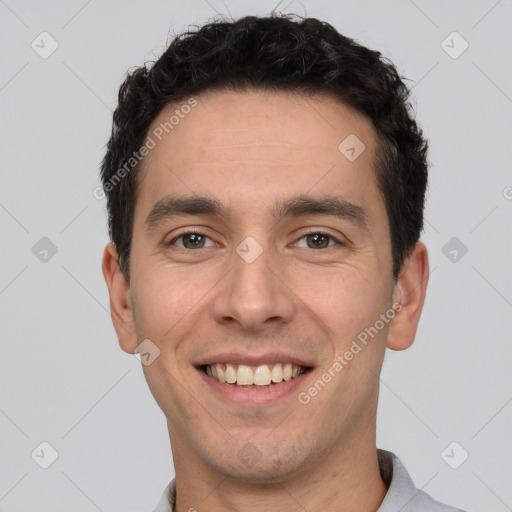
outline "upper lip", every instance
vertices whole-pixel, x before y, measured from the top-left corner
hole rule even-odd
[[[313,363],[296,356],[292,356],[283,353],[271,352],[261,354],[257,354],[250,355],[246,353],[241,353],[225,352],[206,357],[193,365],[196,366],[200,366],[218,363],[241,364],[249,366],[258,366],[266,364],[287,363],[291,363],[299,366],[308,367],[314,367]]]

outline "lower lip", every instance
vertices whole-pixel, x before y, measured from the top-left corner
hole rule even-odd
[[[272,403],[278,400],[293,394],[304,382],[306,377],[311,373],[311,370],[296,378],[260,388],[245,388],[230,384],[221,382],[209,376],[201,369],[197,369],[202,379],[210,388],[213,392],[222,398],[241,405],[262,405]]]

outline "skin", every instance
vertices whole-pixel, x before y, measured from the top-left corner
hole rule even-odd
[[[404,350],[412,344],[424,302],[428,278],[427,248],[419,241],[395,281],[393,277],[390,234],[384,201],[377,187],[373,165],[377,137],[370,120],[352,108],[325,94],[306,97],[297,94],[251,90],[243,92],[207,92],[196,97],[198,104],[146,157],[135,210],[129,287],[120,269],[115,245],[105,247],[102,270],[109,290],[113,322],[122,350],[132,354],[142,340],[149,338],[160,350],[160,356],[142,369],[153,396],[166,415],[176,474],[178,512],[192,509],[214,511],[376,511],[388,490],[379,473],[375,437],[379,376],[386,348]],[[275,402],[257,406],[235,404],[212,393],[193,364],[203,357],[231,351],[256,354],[277,349],[313,362],[314,370],[303,376],[298,391],[305,391],[343,355],[360,332],[371,326],[398,301],[402,310],[306,405],[300,403],[295,392]],[[319,214],[278,219],[270,213],[276,201],[305,193],[315,196],[333,193],[365,209],[368,226],[366,230],[348,220]],[[199,215],[168,218],[149,233],[144,223],[154,204],[168,194],[212,196],[231,208],[228,219]],[[337,147],[350,134],[356,134],[367,148],[355,161],[349,161]],[[235,250],[250,235],[262,247],[262,254],[249,265]],[[200,249],[180,238],[171,247],[162,245],[192,227],[207,237]],[[249,443],[260,459],[248,466],[237,453]],[[151,130],[169,118],[178,106],[169,104],[154,121]],[[319,249],[312,242],[310,232],[331,235]]]

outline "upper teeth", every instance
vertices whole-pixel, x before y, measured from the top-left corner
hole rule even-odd
[[[240,385],[258,385],[263,386],[270,385],[272,382],[277,383],[283,380],[287,381],[298,376],[302,373],[303,367],[290,363],[279,363],[272,365],[261,365],[254,367],[241,364],[237,365],[229,364],[218,363],[206,365],[206,373],[210,376],[220,381]]]

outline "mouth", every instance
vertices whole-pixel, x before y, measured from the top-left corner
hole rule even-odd
[[[215,363],[201,365],[197,368],[212,379],[225,385],[248,389],[263,389],[278,386],[292,380],[298,379],[305,374],[311,371],[313,367],[300,365],[288,362],[267,364],[262,364],[255,366],[251,366],[243,364],[223,363],[219,362]]]

